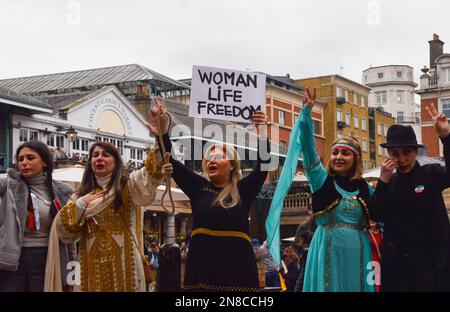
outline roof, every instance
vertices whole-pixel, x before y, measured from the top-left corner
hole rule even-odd
[[[435,59],[435,63],[439,62],[440,60],[446,58],[450,57],[450,54],[449,53],[445,53],[441,55]]]
[[[304,89],[304,88],[294,83],[294,80],[287,76],[273,76],[266,74],[266,80],[268,81],[272,80],[272,81],[280,83],[292,89],[299,91],[303,91]]]
[[[414,68],[408,65],[402,65],[398,64],[400,65],[385,65],[372,67],[372,66],[364,70],[363,72],[367,71],[367,70],[380,68],[387,67],[408,67],[412,69]]]
[[[95,91],[87,91],[85,92],[80,92],[65,94],[54,94],[42,96],[38,97],[40,100],[46,103],[51,107],[52,111],[52,115],[56,115],[59,114],[60,109],[88,95],[93,93]]]
[[[0,86],[6,87],[14,90],[17,92],[29,94],[55,90],[62,90],[79,88],[93,86],[101,86],[127,82],[132,82],[150,80],[153,82],[154,87],[164,91],[183,89],[191,89],[188,85],[160,74],[141,65],[137,64],[124,65],[76,71],[52,74],[34,76],[17,78],[4,79],[0,80]]]
[[[329,77],[337,77],[341,79],[345,80],[349,82],[357,85],[369,91],[372,90],[361,83],[359,83],[350,79],[337,74],[332,74],[334,75],[326,75],[313,77],[301,78],[293,80],[296,82],[300,82],[300,84],[302,80],[306,80],[322,78]]]
[[[0,103],[29,109],[34,112],[45,113],[50,113],[51,111],[50,106],[38,100],[16,92],[8,88],[2,87],[0,85]]]

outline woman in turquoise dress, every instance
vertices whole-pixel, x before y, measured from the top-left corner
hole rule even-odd
[[[367,230],[369,219],[367,206],[373,191],[366,181],[362,179],[362,169],[361,150],[357,140],[351,137],[340,138],[333,144],[329,161],[326,169],[322,164],[316,150],[315,139],[313,133],[313,122],[311,116],[311,110],[315,102],[315,89],[312,97],[308,89],[306,99],[300,114],[300,137],[304,167],[311,186],[313,211],[317,228],[310,245],[305,271],[304,292],[340,291],[353,292],[370,292],[375,291],[375,281],[371,248]]]

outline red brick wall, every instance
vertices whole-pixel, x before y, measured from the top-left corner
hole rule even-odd
[[[439,141],[438,136],[433,126],[428,126],[430,127],[422,127],[422,139],[423,143],[427,146],[427,155],[430,157],[439,157]]]
[[[324,162],[327,158],[324,154],[325,152],[325,140],[324,138],[320,138],[316,137],[316,142],[318,153]]]
[[[268,121],[272,121],[271,118],[271,107],[266,106],[266,113],[268,120]]]
[[[292,110],[292,105],[284,102],[282,102],[278,100],[274,99],[273,102],[274,106],[277,106],[283,108],[287,110]]]
[[[312,111],[311,114],[312,118],[318,119],[322,121],[322,115],[316,112]]]
[[[422,122],[430,121],[431,119],[428,113],[425,108],[427,106],[429,107],[431,103],[435,103],[434,104],[437,109],[438,98],[434,98],[432,99],[421,100],[421,118]]]

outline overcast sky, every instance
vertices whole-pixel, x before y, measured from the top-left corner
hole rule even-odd
[[[28,76],[135,63],[140,64],[175,79],[190,78],[193,64],[242,70],[249,69],[276,75],[290,74],[293,79],[320,75],[341,74],[360,83],[362,71],[371,66],[394,64],[405,64],[415,67],[415,81],[419,78],[420,68],[429,63],[428,42],[436,32],[450,46],[450,2],[446,0],[409,1],[405,0],[233,0],[80,0],[76,1],[56,0],[0,0],[0,78]],[[444,46],[444,52],[450,52],[450,47]]]

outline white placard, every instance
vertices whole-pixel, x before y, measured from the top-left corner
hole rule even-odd
[[[250,117],[254,111],[259,110],[265,111],[265,91],[266,75],[259,73],[208,67],[194,65],[192,76],[189,115],[191,117],[225,120],[246,123],[252,123]]]

